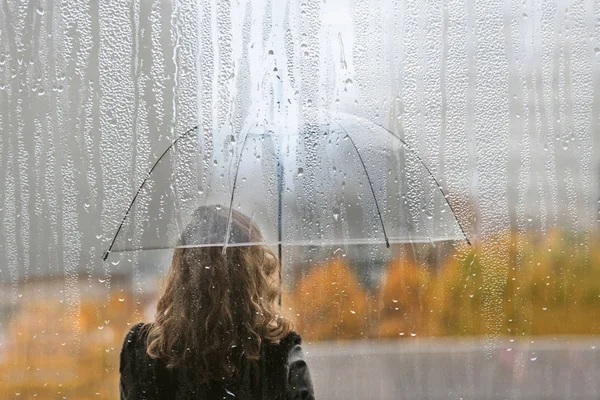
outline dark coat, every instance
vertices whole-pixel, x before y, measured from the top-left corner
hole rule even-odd
[[[130,330],[124,341],[120,359],[120,384],[121,400],[154,400],[171,399],[182,400],[193,399],[210,400],[214,399],[259,400],[314,400],[314,392],[308,368],[303,358],[300,336],[293,332],[289,334],[277,344],[263,344],[260,366],[260,379],[256,380],[250,377],[250,368],[242,368],[240,383],[226,387],[218,383],[199,385],[189,381],[180,369],[168,369],[162,361],[149,357],[146,352],[146,340],[149,328],[141,322]]]

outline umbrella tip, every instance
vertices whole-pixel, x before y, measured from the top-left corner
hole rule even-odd
[[[472,246],[472,244],[468,237],[465,236],[466,243],[470,246]]]
[[[110,253],[110,250],[106,250],[103,254],[102,259],[104,261],[106,261]]]
[[[386,240],[386,247],[389,248],[391,247],[389,241],[387,237],[386,236],[385,242]]]

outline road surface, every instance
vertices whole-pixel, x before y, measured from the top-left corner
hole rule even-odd
[[[318,399],[370,400],[425,399],[587,399],[600,399],[600,337],[561,337],[557,338],[535,338],[514,342],[507,338],[491,339],[470,338],[460,339],[423,339],[411,338],[395,341],[351,341],[347,342],[303,344],[311,371]]]

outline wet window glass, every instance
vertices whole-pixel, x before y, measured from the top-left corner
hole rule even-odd
[[[238,249],[259,246],[264,252],[264,272],[279,291],[278,310],[300,336],[317,399],[371,399],[598,398],[600,354],[600,10],[592,1],[445,1],[440,3],[407,1],[219,1],[136,0],[120,2],[3,2],[0,14],[0,398],[113,399],[119,396],[119,357],[126,333],[139,322],[153,322],[175,249]],[[273,257],[280,259],[281,269],[271,268]]]

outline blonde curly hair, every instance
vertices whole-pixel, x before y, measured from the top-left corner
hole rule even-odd
[[[251,219],[236,211],[223,208],[214,206],[197,209],[194,221],[185,230],[180,243],[187,246],[175,249],[164,290],[157,304],[155,319],[149,326],[147,341],[147,353],[150,357],[163,360],[169,368],[182,367],[193,375],[195,382],[202,384],[210,381],[231,382],[237,379],[244,359],[256,365],[261,355],[261,345],[263,341],[277,343],[292,330],[291,323],[280,314],[277,301],[281,293],[280,268],[278,259],[267,246],[241,246],[227,247],[225,253],[220,246],[193,247],[190,242],[197,241],[198,232],[206,229],[206,224],[212,225],[215,232],[224,232],[230,219],[230,233],[237,236],[236,243],[262,241],[261,233]]]

